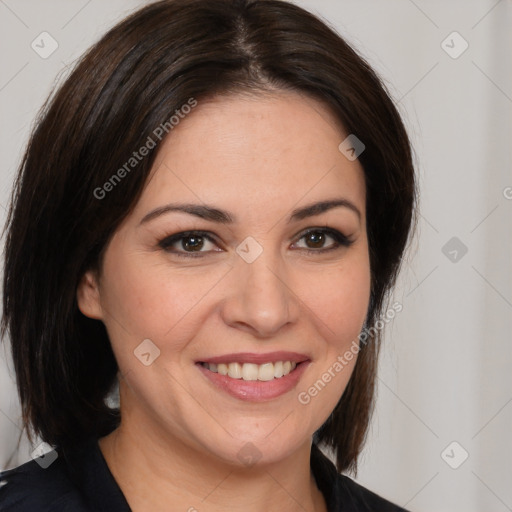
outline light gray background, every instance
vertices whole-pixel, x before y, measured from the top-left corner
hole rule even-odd
[[[376,492],[414,511],[512,511],[512,353],[511,336],[512,300],[511,243],[512,223],[512,59],[512,0],[447,1],[421,0],[302,0],[297,3],[321,15],[356,46],[385,79],[404,116],[416,149],[421,195],[419,231],[405,264],[394,298],[403,304],[403,309],[388,328],[382,355],[377,408],[370,436],[362,458],[358,480]],[[14,174],[34,119],[61,69],[65,78],[67,66],[111,26],[144,2],[133,0],[0,0],[1,75],[0,80],[1,134],[0,213],[3,221]],[[0,364],[0,467],[5,467],[18,440],[20,420],[11,364],[3,352]],[[49,32],[60,46],[51,56],[43,60],[30,46],[43,30]],[[447,257],[441,249],[454,236],[469,249],[465,255],[457,248]],[[24,442],[9,465],[29,460],[31,448]],[[456,30],[470,47],[458,57],[453,58],[463,47],[463,40],[450,34]],[[451,467],[460,464],[466,451],[470,455],[456,470]]]

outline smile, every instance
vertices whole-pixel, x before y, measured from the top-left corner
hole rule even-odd
[[[261,402],[275,399],[292,391],[297,385],[311,362],[310,356],[286,351],[280,351],[263,354],[245,353],[229,354],[208,358],[196,362],[196,366],[206,379],[208,385],[237,399],[250,402]]]
[[[236,362],[226,364],[222,363],[217,364],[213,363],[201,363],[203,367],[212,372],[235,379],[241,379],[245,381],[270,381],[274,379],[279,379],[287,375],[296,368],[297,363],[293,361],[278,361],[274,363],[268,362],[263,364],[245,363],[241,364]]]

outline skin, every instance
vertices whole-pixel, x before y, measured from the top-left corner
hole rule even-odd
[[[352,359],[306,406],[297,399],[348,349],[363,327],[370,294],[370,271],[366,228],[364,171],[358,161],[349,161],[337,148],[347,135],[324,104],[291,91],[251,95],[234,95],[201,102],[165,139],[139,202],[109,241],[99,272],[88,271],[77,289],[79,308],[87,316],[104,321],[119,367],[122,426],[100,441],[100,448],[113,474],[134,511],[172,510],[317,511],[327,509],[309,467],[312,434],[323,424],[344,392],[357,358]],[[267,353],[282,350],[306,354],[311,361],[294,389],[274,399],[261,402],[241,401],[216,388],[196,367],[196,360],[237,352]],[[205,204],[230,212],[236,222],[223,224],[175,210],[141,223],[149,212],[169,203]],[[166,252],[158,242],[185,229],[211,232],[216,242],[205,241],[198,258],[180,256],[185,250],[179,241]],[[292,210],[339,197],[351,202],[361,215],[344,206],[288,223]],[[338,230],[354,242],[349,247],[339,245],[328,235],[315,246],[303,231],[322,226]],[[250,235],[264,250],[254,262],[248,263],[237,254],[236,247]],[[146,367],[133,352],[147,338],[161,351],[159,357]],[[258,462],[248,467],[236,456],[244,446],[256,447]]]

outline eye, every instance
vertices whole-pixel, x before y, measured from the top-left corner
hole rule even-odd
[[[349,247],[353,242],[340,232],[331,228],[313,228],[301,234],[298,242],[294,245],[299,249],[303,249],[310,253],[319,253],[337,249],[341,247]]]
[[[222,250],[210,233],[202,231],[187,231],[174,234],[161,240],[158,245],[167,252],[182,257],[201,257],[210,252],[222,252]],[[308,253],[322,253],[344,247],[350,246],[353,242],[340,232],[331,228],[311,228],[299,235],[298,242],[292,245],[292,248],[306,251]]]
[[[159,246],[166,251],[180,256],[191,257],[198,257],[203,255],[204,253],[213,251],[217,252],[221,250],[210,235],[206,232],[200,231],[188,231],[175,234],[166,238],[159,242]]]

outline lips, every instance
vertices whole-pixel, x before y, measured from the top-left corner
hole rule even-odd
[[[258,364],[258,365],[266,363],[273,363],[281,361],[287,361],[299,363],[309,360],[308,355],[293,352],[283,351],[275,351],[277,352],[256,354],[257,353],[234,353],[213,357],[203,359],[196,362],[207,363],[212,363],[217,364],[221,363],[228,364],[234,362],[241,364],[248,363]]]
[[[227,375],[231,378],[238,379],[242,379],[246,381],[269,381],[275,378],[281,378],[287,375],[296,368],[297,363],[288,361],[280,361],[273,363],[270,362],[259,365],[252,363],[241,363],[234,362],[227,364],[221,363],[217,364],[213,363],[202,363],[202,366],[213,372],[222,375]]]
[[[283,351],[263,354],[245,353],[237,353],[207,358],[196,363],[197,367],[212,385],[234,397],[246,401],[259,402],[274,399],[292,390],[297,384],[304,371],[309,365],[310,360],[307,355],[291,352]]]

